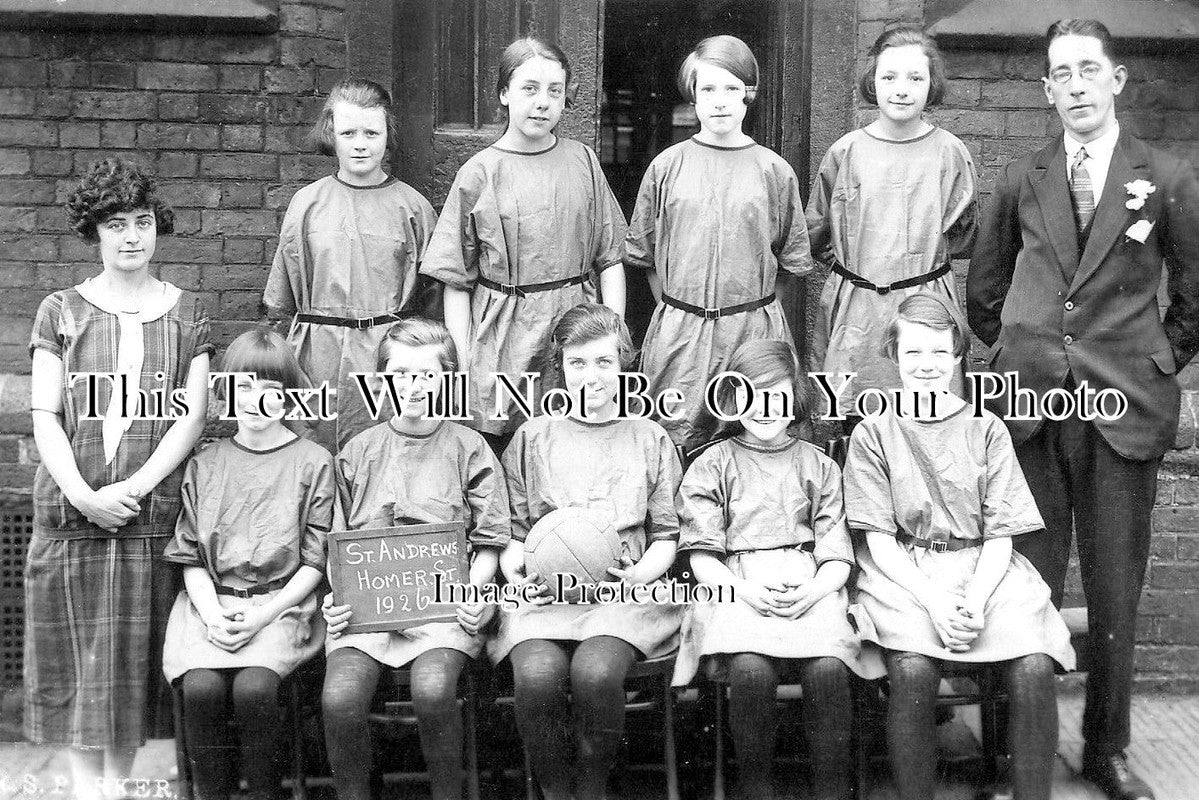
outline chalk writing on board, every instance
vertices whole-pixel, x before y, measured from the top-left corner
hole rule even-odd
[[[398,631],[430,622],[455,621],[455,604],[440,601],[438,585],[467,583],[469,575],[465,530],[462,522],[451,523],[402,525],[375,529],[334,532],[329,537],[330,578],[335,605],[350,605],[353,612],[347,632]]]

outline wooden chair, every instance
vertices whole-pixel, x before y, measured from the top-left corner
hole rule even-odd
[[[292,800],[307,800],[308,796],[305,780],[304,746],[300,722],[301,710],[301,681],[293,675],[282,681],[280,688],[281,700],[285,707],[284,727],[288,732],[290,748],[290,767],[289,774]],[[195,793],[193,773],[185,735],[183,701],[181,681],[175,681],[172,685],[173,716],[175,732],[175,747],[178,777],[177,792],[179,800],[193,800]],[[237,724],[231,719],[228,724],[233,727]]]

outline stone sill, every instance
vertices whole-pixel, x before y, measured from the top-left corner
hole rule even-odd
[[[181,32],[220,32],[257,33],[272,32],[278,29],[278,0],[0,0],[0,28],[33,28],[41,30],[67,29],[101,31],[155,30]]]
[[[974,0],[928,26],[940,45],[963,48],[984,48],[1009,47],[1014,44],[1040,44],[1050,23],[1063,18],[1093,18],[1101,20],[1111,31],[1117,45],[1140,52],[1177,51],[1181,49],[1199,49],[1199,7],[1189,3],[1154,0],[1019,0],[1000,2],[993,0]]]

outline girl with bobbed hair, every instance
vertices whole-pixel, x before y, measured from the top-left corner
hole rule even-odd
[[[1013,549],[1012,538],[1045,528],[1017,459],[1010,435],[1001,419],[985,410],[979,415],[950,389],[970,340],[965,321],[952,301],[939,292],[922,291],[905,298],[883,326],[882,352],[896,364],[902,387],[895,405],[863,420],[853,430],[843,476],[847,524],[856,537],[857,599],[864,613],[857,617],[862,638],[884,649],[890,689],[887,713],[887,739],[893,775],[901,800],[925,800],[936,793],[935,699],[945,661],[993,665],[1004,680],[1010,703],[1009,749],[1014,796],[1020,800],[1050,800],[1058,728],[1054,676],[1055,664],[1068,671],[1076,666],[1069,631],[1051,600],[1050,590],[1029,560]]]
[[[470,158],[456,174],[421,271],[443,284],[445,322],[453,335],[464,367],[471,375],[469,404],[475,419],[470,425],[484,434],[499,452],[521,421],[514,402],[499,396],[494,373],[505,373],[514,383],[534,368],[549,343],[551,329],[562,314],[579,303],[599,300],[622,316],[625,308],[625,284],[621,248],[627,224],[594,152],[585,144],[558,136],[557,127],[573,91],[569,60],[556,45],[530,36],[511,43],[500,58],[496,92],[508,124],[499,141]]]
[[[97,244],[103,271],[78,285],[49,295],[40,304],[31,336],[33,429],[41,460],[33,483],[34,525],[25,568],[25,736],[33,743],[66,746],[78,798],[100,797],[99,778],[127,778],[136,748],[158,730],[170,703],[161,674],[163,636],[178,580],[161,555],[179,514],[183,463],[204,428],[211,345],[208,318],[198,298],[150,274],[158,234],[171,231],[172,217],[147,171],[132,163],[112,157],[94,164],[67,200],[67,221],[83,240]],[[174,398],[164,409],[138,408],[138,389]],[[79,373],[114,377],[96,382],[96,397],[89,397],[89,380],[69,380]],[[133,398],[127,405],[113,385],[126,385]],[[85,418],[89,405],[99,410],[100,419]]]
[[[947,85],[943,60],[932,38],[916,26],[901,25],[884,30],[870,49],[857,85],[862,98],[880,109],[877,120],[838,139],[824,157],[807,206],[807,223],[813,256],[831,269],[822,291],[811,353],[811,370],[831,372],[836,387],[844,375],[854,373],[840,399],[840,412],[850,415],[859,395],[866,389],[890,390],[900,385],[896,365],[876,351],[881,331],[902,299],[920,290],[938,292],[956,302],[956,287],[949,260],[969,253],[975,235],[977,206],[975,169],[969,152],[957,137],[925,120],[924,110],[941,102]],[[954,378],[954,391],[963,393],[961,370]],[[844,425],[849,430],[858,418],[851,415]]]
[[[418,268],[437,218],[432,206],[417,190],[390,174],[385,157],[398,149],[397,128],[388,91],[373,81],[349,77],[333,87],[307,140],[321,154],[337,156],[337,172],[300,189],[292,198],[282,224],[278,246],[262,300],[273,316],[292,319],[288,336],[302,367],[316,385],[327,382],[336,390],[336,419],[317,422],[310,435],[334,454],[355,435],[378,422],[372,420],[350,373],[371,372],[377,348],[388,325],[402,316],[423,312]]]
[[[651,396],[673,388],[685,395],[682,419],[661,421],[675,443],[695,447],[712,437],[712,419],[704,410],[704,388],[710,377],[722,371],[736,345],[751,339],[792,339],[776,290],[779,269],[798,276],[812,270],[798,179],[783,157],[758,144],[742,130],[747,110],[760,89],[758,64],[748,46],[736,37],[724,35],[703,39],[681,65],[678,78],[679,91],[694,105],[701,126],[698,134],[661,152],[651,163],[641,183],[626,242],[626,263],[645,270],[657,305],[643,343],[641,370],[649,377]]]

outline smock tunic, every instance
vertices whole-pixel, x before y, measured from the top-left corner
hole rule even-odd
[[[686,472],[681,488],[680,551],[707,552],[721,559],[735,576],[762,583],[801,583],[813,579],[820,565],[828,561],[855,562],[842,502],[841,474],[836,464],[810,444],[794,439],[773,447],[737,438],[718,443],[701,454]],[[737,599],[692,605],[685,619],[674,682],[684,686],[694,676],[703,656],[748,652],[781,658],[836,657],[863,677],[881,677],[885,671],[876,653],[863,662],[859,639],[850,622],[847,590],[843,587],[821,600],[795,621],[761,614]],[[709,665],[723,667],[718,658]]]
[[[853,431],[844,474],[845,502],[849,527],[855,532],[872,531],[894,536],[897,530],[916,537],[944,540],[1013,536],[1043,529],[1044,524],[1018,464],[1008,431],[999,419],[985,410],[976,418],[966,404],[945,419],[928,421],[897,418],[892,412],[864,419]],[[857,599],[868,617],[861,636],[890,650],[915,652],[939,659],[966,662],[998,662],[1036,653],[1046,653],[1066,669],[1074,669],[1075,657],[1064,621],[1051,602],[1049,589],[1029,560],[1014,550],[1008,569],[984,607],[984,629],[966,652],[952,652],[943,646],[928,613],[911,592],[887,577],[874,562],[864,536],[858,533],[855,541],[858,565]],[[934,583],[951,592],[963,594],[974,573],[982,548],[975,546],[955,551],[937,552],[910,544],[903,546],[911,560]]]
[[[163,731],[159,724],[169,719],[169,695],[160,674],[163,637],[178,577],[161,556],[167,538],[173,533],[180,506],[183,463],[140,500],[141,512],[114,534],[96,527],[69,503],[44,464],[39,465],[33,485],[34,525],[25,567],[24,733],[29,742],[91,748],[140,746],[149,735]],[[82,295],[85,285],[57,292],[41,301],[29,348],[46,350],[63,361],[62,425],[82,479],[95,490],[132,476],[153,453],[172,424],[170,419],[132,418],[111,463],[105,463],[101,420],[81,420],[88,403],[86,381],[68,383],[70,373],[118,373],[119,315],[102,309]],[[140,386],[143,391],[185,389],[191,360],[202,353],[212,354],[208,318],[197,296],[166,284],[165,291],[177,300],[168,308],[143,315],[142,331],[143,351]],[[99,382],[97,405],[102,415],[111,397],[109,381]]]
[[[523,541],[536,521],[560,508],[587,508],[608,518],[619,535],[623,553],[636,563],[655,540],[677,540],[679,531],[675,496],[682,476],[677,456],[666,432],[651,420],[631,419],[594,423],[542,416],[519,427],[503,458],[512,512],[513,537]],[[676,650],[683,608],[673,604],[618,602],[608,604],[556,603],[540,606],[521,603],[514,609],[501,608],[498,634],[488,643],[488,654],[497,664],[520,642],[533,639],[580,641],[596,636],[613,636],[630,644],[648,659],[661,656]]]
[[[262,301],[276,315],[301,313],[363,320],[397,312],[422,313],[417,306],[418,266],[437,218],[431,204],[412,187],[392,177],[377,186],[359,187],[345,183],[330,175],[298,190],[291,200],[280,230],[279,242]],[[315,423],[310,436],[334,454],[358,433],[378,423],[370,417],[351,372],[374,372],[378,346],[390,323],[386,322],[363,329],[293,321],[288,336],[302,368],[315,385],[325,382],[336,391],[336,419]]]
[[[559,138],[551,148],[535,153],[521,153],[490,146],[474,156],[457,172],[420,271],[453,289],[471,292],[470,358],[462,368],[470,373],[469,408],[474,417],[470,427],[489,434],[506,434],[516,429],[525,420],[505,391],[499,411],[509,417],[505,421],[496,412],[497,390],[493,373],[503,373],[523,392],[522,372],[540,372],[553,327],[564,312],[581,303],[596,301],[598,274],[609,268],[621,269],[621,246],[626,230],[625,219],[592,150],[580,142]],[[552,281],[585,275],[587,282],[515,297],[477,283],[480,277],[505,285],[525,285]]]
[[[785,159],[757,143],[731,149],[704,144],[692,138],[666,149],[653,160],[642,181],[625,246],[627,264],[657,271],[664,294],[701,308],[716,309],[760,300],[774,291],[779,268],[800,276],[813,270],[797,177]],[[679,420],[660,419],[675,443],[684,445],[694,429],[700,441],[716,426],[704,412],[704,390],[709,378],[722,371],[733,351],[746,340],[763,339],[793,341],[778,299],[764,307],[707,321],[703,316],[659,303],[651,318],[642,349],[641,369],[649,379],[651,396],[673,388],[683,393]]]
[[[975,237],[977,218],[976,175],[970,154],[959,139],[943,129],[935,128],[919,138],[899,142],[879,139],[860,128],[841,137],[826,153],[807,206],[807,226],[813,255],[830,268],[834,262],[879,286],[926,274],[969,252]],[[811,350],[811,369],[836,373],[857,373],[840,396],[840,412],[850,412],[858,395],[867,388],[894,389],[901,385],[896,365],[879,351],[884,331],[902,299],[921,290],[939,292],[957,304],[956,282],[952,272],[933,281],[883,294],[855,286],[842,276],[831,272],[823,286]],[[951,387],[959,396],[963,394],[960,367]],[[840,376],[831,385],[840,386]]]
[[[447,420],[426,436],[399,432],[390,420],[356,436],[336,458],[336,474],[339,502],[336,527],[340,530],[359,530],[408,524],[464,522],[471,554],[481,547],[505,548],[511,536],[507,492],[499,463],[479,433]],[[451,648],[474,658],[482,652],[483,636],[468,634],[457,621],[426,624],[396,632],[346,633],[326,640],[326,652],[352,646],[391,668],[405,666],[422,653],[435,648]]]
[[[324,571],[326,536],[332,525],[335,494],[332,457],[320,444],[297,438],[270,450],[253,451],[230,438],[207,445],[188,463],[182,487],[183,507],[174,534],[164,553],[164,560],[187,567],[203,567],[214,584],[234,588],[247,588],[290,579],[302,565]],[[284,678],[305,661],[319,653],[324,637],[324,622],[319,611],[316,591],[272,620],[243,647],[231,653],[208,641],[207,628],[185,589],[178,594],[168,624],[162,671],[170,682],[192,669],[266,667]],[[266,605],[282,591],[282,587],[246,598],[217,594],[218,601],[223,609]]]

